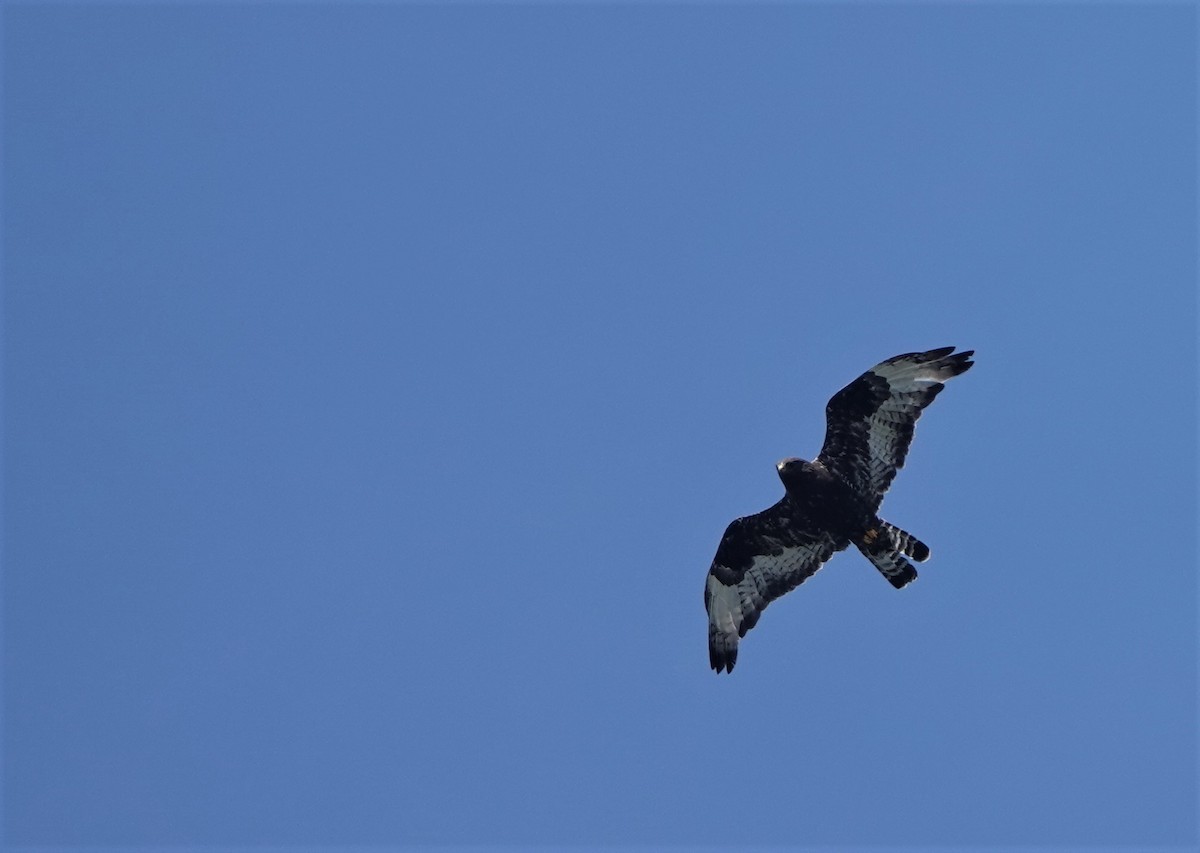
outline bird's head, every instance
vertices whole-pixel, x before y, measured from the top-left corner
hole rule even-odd
[[[799,485],[812,470],[812,465],[808,461],[794,457],[789,457],[777,462],[777,471],[785,487]]]
[[[793,472],[798,473],[804,471],[808,464],[805,460],[794,457],[788,457],[777,462],[777,470],[781,476],[788,472]]]

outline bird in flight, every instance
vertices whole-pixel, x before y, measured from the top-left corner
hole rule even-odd
[[[704,597],[708,618],[710,666],[717,672],[732,672],[737,659],[739,640],[755,625],[768,604],[810,578],[834,553],[854,544],[897,590],[918,577],[908,558],[923,563],[931,551],[922,541],[879,517],[878,508],[897,471],[903,467],[917,419],[950,379],[970,369],[974,351],[955,352],[952,346],[917,353],[902,354],[875,365],[833,396],[826,407],[827,428],[823,447],[814,462],[788,457],[775,466],[786,490],[782,499],[762,512],[732,521],[723,535],[707,577]]]

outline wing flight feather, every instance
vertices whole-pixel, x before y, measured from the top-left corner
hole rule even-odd
[[[770,602],[793,589],[815,573],[844,543],[836,543],[828,533],[808,528],[790,507],[787,497],[761,513],[734,520],[727,528],[710,569],[705,588],[705,604],[708,612],[710,664],[715,671],[731,671],[736,663],[738,642],[757,622],[762,612]]]
[[[827,433],[818,460],[832,472],[870,500],[873,510],[877,508],[899,469],[903,467],[912,438],[915,424],[921,413],[943,389],[945,381],[966,371],[973,365],[971,350],[953,354],[954,347],[946,347],[919,353],[907,353],[884,361],[864,373],[833,396],[827,406]]]

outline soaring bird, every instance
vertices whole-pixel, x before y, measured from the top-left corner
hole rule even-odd
[[[951,346],[921,352],[898,355],[872,367],[833,396],[826,407],[827,428],[823,447],[814,461],[786,457],[775,466],[786,490],[782,500],[758,514],[736,519],[726,528],[707,576],[704,597],[708,620],[710,665],[717,672],[732,672],[737,659],[739,641],[757,622],[766,606],[813,575],[834,553],[854,544],[897,590],[914,580],[918,574],[906,557],[921,563],[929,558],[931,549],[917,538],[878,516],[881,501],[906,457],[918,417],[944,387],[944,381],[968,371],[974,351],[955,352]]]

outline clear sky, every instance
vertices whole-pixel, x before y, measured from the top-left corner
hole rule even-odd
[[[3,11],[4,219],[3,833],[7,845],[664,845],[1191,847],[1197,840],[1196,8],[1178,5],[606,5],[7,5]],[[977,350],[977,364],[928,410],[883,514],[933,547],[917,583],[897,593],[853,550],[765,612],[730,677],[708,670],[702,583],[725,524],[778,500],[777,459],[818,452],[828,396],[881,358],[947,344]]]

